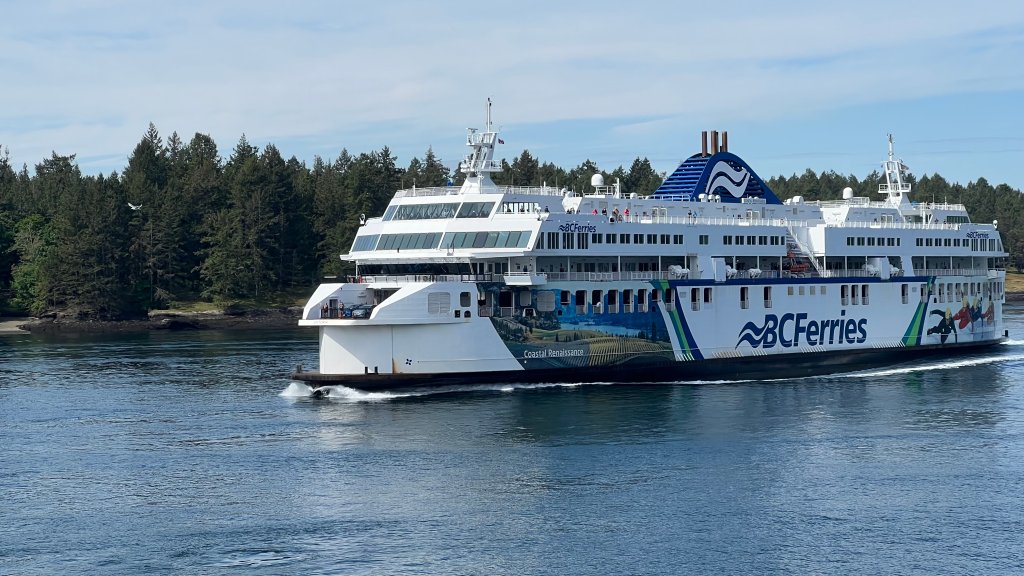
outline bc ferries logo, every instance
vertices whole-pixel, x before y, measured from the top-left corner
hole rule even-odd
[[[597,227],[591,224],[583,224],[575,222],[569,222],[559,226],[558,230],[562,232],[573,232],[596,233]]]
[[[731,195],[737,198],[742,197],[747,186],[750,175],[745,168],[735,169],[724,161],[718,161],[714,166],[706,189],[706,193],[711,194],[719,187],[725,188]]]
[[[773,314],[765,315],[764,324],[759,326],[753,322],[747,322],[739,333],[736,348],[745,342],[753,348],[769,349],[779,345],[785,348],[801,345],[802,342],[810,346],[830,344],[852,344],[865,342],[867,338],[867,319],[840,318],[821,320],[808,320],[807,313],[786,313],[780,317]],[[840,315],[845,316],[845,309]]]

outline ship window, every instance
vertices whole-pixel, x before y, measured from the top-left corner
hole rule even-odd
[[[555,296],[553,291],[541,291],[537,293],[537,310],[540,312],[550,312],[555,310]]]
[[[766,236],[759,236],[758,239],[758,244],[761,245],[768,245],[768,237]]]
[[[708,304],[712,304],[712,288],[705,288],[704,291],[704,302]]]
[[[683,244],[684,242],[684,235],[678,234],[674,235],[673,236],[673,244]]]
[[[462,291],[464,292],[460,292],[460,306],[465,307],[470,307],[471,297],[470,292],[466,291]]]
[[[624,312],[631,312],[633,305],[633,289],[625,289],[623,292],[622,300],[624,308],[623,309]]]
[[[566,290],[560,290],[560,304],[563,306],[568,306],[570,303],[570,292]]]
[[[816,294],[816,286],[813,286],[813,285],[809,287],[809,293],[812,297],[813,296]]]
[[[637,289],[637,303],[639,312],[647,312],[648,308],[648,296],[647,289]]]
[[[867,245],[870,246],[875,246],[875,238],[873,237],[868,237],[867,240]]]
[[[699,235],[699,244],[702,245],[708,245],[709,243],[709,236],[707,235]]]
[[[372,251],[380,235],[365,235],[363,236],[357,236],[352,249],[353,252],[364,251]]]
[[[386,210],[383,216],[383,221],[387,221],[391,220],[397,208],[396,206],[389,206]]]
[[[591,302],[593,313],[602,313],[602,290],[593,290],[591,293]]]
[[[723,237],[723,245],[731,245],[732,243],[732,236],[730,235],[726,235],[724,236]]]
[[[458,218],[484,218],[488,217],[494,205],[494,202],[466,202],[461,205],[456,216]]]
[[[747,309],[749,306],[749,287],[740,287],[740,304],[742,309]]]
[[[691,292],[691,309],[695,311],[700,311],[700,288],[692,288],[690,292]]]
[[[451,295],[447,292],[432,292],[427,295],[427,309],[428,314],[437,315],[448,315],[451,311]]]
[[[909,288],[908,284],[902,284],[901,288],[902,304],[909,304]]]
[[[851,300],[853,305],[860,305],[860,297],[859,299],[860,294],[859,285],[851,285]]]
[[[664,294],[664,300],[667,305],[672,305],[674,302],[674,290],[670,288],[670,289],[666,290]]]
[[[434,219],[441,219],[450,218],[455,215],[455,210],[458,205],[457,203],[435,203],[431,204],[410,204],[397,206],[397,210],[394,210],[391,218],[384,219],[405,220]]]
[[[767,286],[763,288],[764,304],[765,308],[772,308],[772,287]]]
[[[865,244],[865,238],[863,237],[857,237],[857,246],[864,246]]]
[[[622,244],[629,244],[630,242],[630,238],[629,234],[624,234],[624,233],[619,235],[619,243]]]
[[[803,286],[799,286],[798,289],[798,295],[800,296],[804,296],[805,294],[805,287]]]
[[[644,235],[642,234],[633,234],[633,243],[636,244],[643,244],[644,242]]]
[[[587,233],[577,233],[578,239],[578,249],[589,249],[589,237]]]
[[[605,235],[605,240],[607,244],[616,244],[617,242],[617,238],[616,234],[612,234],[610,233]]]
[[[607,293],[607,302],[610,312],[617,312],[618,300],[618,290],[609,290]]]
[[[756,237],[751,235],[747,237],[747,245],[755,245],[756,243]]]
[[[482,248],[486,242],[488,233],[484,232],[477,232],[473,240],[472,245],[473,248]]]
[[[602,234],[598,233],[592,233],[591,236],[591,242],[595,244],[601,244],[603,239],[603,238]]]
[[[559,249],[559,237],[557,232],[547,232],[547,248],[551,250],[555,250]]]
[[[660,237],[659,242],[662,244],[670,244],[670,235],[668,234],[661,234]]]
[[[736,237],[735,235],[735,244],[738,245],[744,245],[744,236],[737,235]]]
[[[646,237],[646,243],[649,244],[654,244],[658,243],[656,234],[647,234]]]
[[[869,304],[869,285],[865,284],[861,288],[862,304],[867,305]]]
[[[794,295],[794,287],[792,286],[788,286],[787,289],[787,295],[791,296]]]
[[[841,305],[845,306],[849,305],[849,285],[841,285]]]
[[[651,301],[654,302],[658,302],[660,297],[660,293],[659,289],[652,289],[651,292]]]

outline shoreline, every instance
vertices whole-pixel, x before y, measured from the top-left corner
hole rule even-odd
[[[0,318],[0,334],[53,334],[139,332],[162,330],[172,331],[252,329],[277,329],[297,327],[303,309],[296,307],[267,309],[252,309],[239,312],[212,311],[206,312],[155,312],[147,319],[102,321],[98,320],[80,320],[61,318]]]

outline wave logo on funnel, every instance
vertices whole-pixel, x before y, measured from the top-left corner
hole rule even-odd
[[[724,188],[734,197],[738,198],[742,197],[749,181],[750,175],[746,168],[734,168],[726,162],[720,160],[714,165],[710,179],[706,188],[706,193],[711,194],[719,187]]]

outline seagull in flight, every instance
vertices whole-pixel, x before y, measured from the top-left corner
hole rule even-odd
[[[129,202],[128,205],[129,206],[131,210],[136,211],[141,209],[142,207],[142,205],[135,205]]]

